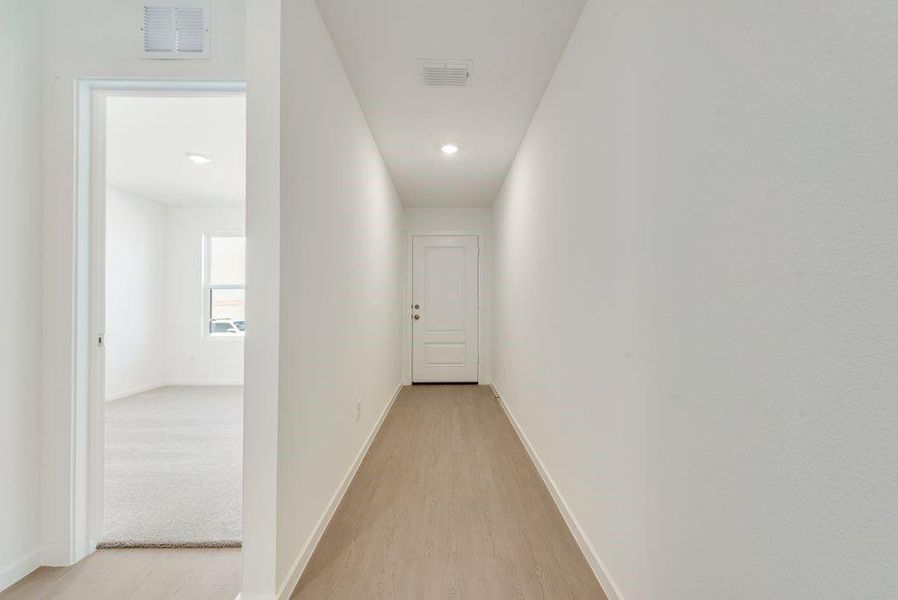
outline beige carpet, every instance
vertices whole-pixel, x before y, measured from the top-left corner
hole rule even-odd
[[[104,513],[105,534],[98,547],[228,547],[241,545],[242,511],[242,386],[168,386],[106,404],[106,443]]]

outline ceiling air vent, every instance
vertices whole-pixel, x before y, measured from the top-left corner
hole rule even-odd
[[[420,75],[425,85],[432,86],[465,86],[471,74],[472,66],[472,61],[468,60],[447,60],[419,59],[419,65]]]
[[[175,59],[208,58],[209,29],[208,25],[209,5],[208,0],[141,0],[140,5],[140,23],[141,55],[146,58]]]

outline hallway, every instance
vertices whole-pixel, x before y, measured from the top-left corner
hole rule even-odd
[[[520,441],[489,386],[459,385],[427,385],[404,387],[310,561],[292,598],[305,600],[374,598],[395,599],[421,599],[469,598],[474,599],[537,598],[604,599],[604,595]]]
[[[261,600],[522,600],[825,600],[898,598],[898,135],[898,2],[676,2],[588,0],[371,0],[7,0],[0,3],[0,132],[0,270],[4,275],[0,354],[0,598]],[[243,386],[243,402],[211,399],[217,385]],[[193,386],[202,403],[158,396],[177,386]]]

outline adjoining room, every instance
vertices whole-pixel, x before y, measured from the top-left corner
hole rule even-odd
[[[245,325],[245,97],[241,94],[108,94],[105,98],[106,211],[105,234],[105,352],[105,433],[101,530],[96,541],[101,548],[166,547],[239,547],[241,543],[243,344]]]

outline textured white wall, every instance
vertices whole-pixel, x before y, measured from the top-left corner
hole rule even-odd
[[[166,289],[166,209],[160,203],[137,196],[113,187],[107,187],[106,202],[106,311],[105,394],[107,399],[118,398],[160,385],[165,381],[165,340],[167,325],[165,305]]]
[[[297,559],[309,550],[308,541],[400,380],[401,207],[392,182],[313,0],[300,0],[283,4],[283,43],[281,82],[280,337],[277,581],[286,582]],[[354,408],[357,397],[364,400],[361,420],[354,422]]]
[[[166,222],[165,347],[165,381],[172,384],[239,384],[243,382],[244,339],[240,337],[230,338],[211,338],[204,335],[203,246],[203,234],[222,233],[239,233],[245,231],[245,207],[205,206],[201,207],[169,206],[165,208]]]
[[[0,316],[4,322],[0,339],[0,483],[0,591],[36,566],[40,552],[39,497],[39,426],[41,307],[41,113],[41,6],[32,0],[10,0],[0,3],[0,149],[0,271],[3,277],[0,295]]]
[[[66,565],[89,551],[82,506],[86,501],[85,490],[71,486],[76,479],[74,469],[83,467],[81,460],[73,460],[73,396],[75,391],[73,346],[75,291],[74,284],[75,178],[74,165],[76,96],[75,83],[78,78],[183,79],[216,79],[238,80],[244,77],[246,0],[215,0],[211,13],[211,56],[209,60],[146,60],[138,58],[138,4],[116,0],[43,0],[43,78],[44,189],[43,224],[43,413],[41,437],[42,455],[41,480],[44,516],[42,532],[45,564]]]
[[[403,207],[403,228],[406,234],[414,232],[481,232],[480,292],[481,302],[480,363],[479,382],[488,385],[492,379],[492,363],[491,358],[492,330],[493,212],[492,208],[457,208]],[[403,329],[403,379],[408,383],[411,379],[411,320],[408,316],[410,311],[404,310]],[[405,298],[408,297],[411,281],[409,269],[409,257],[406,255],[404,279]],[[404,252],[409,253],[407,238],[403,245]]]
[[[768,2],[760,3],[591,1],[586,8],[496,203],[497,256],[495,362],[499,388],[623,596],[630,599],[886,598],[898,595],[898,474],[894,462],[898,453],[898,204],[898,121],[894,107],[898,91],[898,4],[880,0],[864,3]]]

